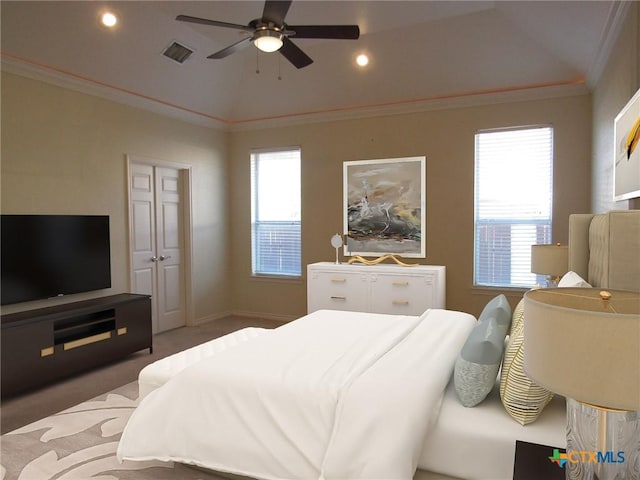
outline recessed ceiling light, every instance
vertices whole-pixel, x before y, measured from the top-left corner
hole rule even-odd
[[[115,26],[117,22],[117,17],[111,12],[104,12],[101,17],[101,21],[103,25],[110,28]]]
[[[369,57],[365,54],[361,54],[356,57],[356,63],[361,67],[368,65],[369,61]]]

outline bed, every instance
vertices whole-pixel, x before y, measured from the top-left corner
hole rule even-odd
[[[260,479],[394,479],[429,478],[429,471],[470,480],[511,479],[516,439],[555,446],[564,446],[565,400],[557,396],[548,404],[536,422],[522,427],[506,414],[495,387],[486,400],[472,409],[461,406],[450,378],[456,358],[476,320],[463,312],[429,310],[420,316],[396,316],[320,310],[274,330],[256,329],[213,341],[211,345],[195,347],[140,374],[142,402],[125,428],[118,450],[118,459],[176,461],[220,472]],[[570,267],[595,286],[635,290],[640,283],[640,211],[626,211],[594,216],[572,216],[570,223]]]

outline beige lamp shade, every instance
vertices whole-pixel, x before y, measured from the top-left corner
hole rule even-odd
[[[548,288],[528,291],[524,297],[524,368],[527,375],[537,383],[551,391],[579,401],[597,406],[623,410],[640,411],[640,292],[609,290],[610,299],[601,299],[601,288]]]
[[[560,277],[568,271],[568,246],[559,244],[553,245],[541,244],[541,245],[531,245],[531,272],[533,273]]]

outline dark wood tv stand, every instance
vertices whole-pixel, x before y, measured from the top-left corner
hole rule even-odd
[[[152,354],[151,302],[149,295],[118,294],[110,296],[10,314],[1,316],[1,393],[4,398],[41,386],[69,375],[102,365],[147,347]]]

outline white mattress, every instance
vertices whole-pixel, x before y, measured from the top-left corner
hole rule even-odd
[[[509,416],[500,402],[499,385],[496,385],[488,397],[478,406],[470,408],[462,406],[456,394],[454,385],[452,380],[446,389],[439,416],[426,441],[418,464],[420,469],[461,478],[467,480],[512,480],[516,439],[556,447],[566,447],[565,425],[565,397],[555,396],[535,422],[522,426]]]

